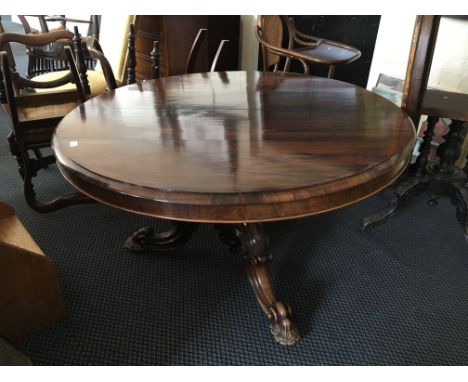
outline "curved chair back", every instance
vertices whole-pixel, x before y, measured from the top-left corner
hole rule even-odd
[[[30,93],[34,92],[34,89],[50,89],[70,83],[74,83],[77,86],[75,92],[78,92],[79,99],[83,102],[87,99],[81,84],[80,78],[75,66],[71,47],[73,43],[73,33],[65,30],[57,30],[48,33],[25,35],[13,33],[4,33],[0,34],[0,47],[2,67],[2,71],[4,82],[4,90],[8,99],[10,109],[15,108],[15,98],[25,92]],[[10,43],[16,43],[34,47],[54,44],[57,43],[66,45],[60,54],[59,58],[68,60],[70,70],[66,71],[61,77],[50,81],[37,81],[21,76],[16,69],[16,63],[10,47]]]
[[[261,46],[262,52],[262,57],[263,71],[271,71],[276,72],[280,71],[288,73],[292,59],[296,59],[302,63],[304,74],[308,74],[309,70],[305,58],[293,51],[292,48],[294,44],[292,33],[289,33],[288,44],[288,48],[282,48],[284,36],[284,18],[287,16],[258,16],[257,21],[257,25],[255,30],[256,36]],[[281,62],[283,64],[282,69],[280,66]]]

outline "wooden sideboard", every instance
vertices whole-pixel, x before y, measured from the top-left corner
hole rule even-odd
[[[213,15],[207,16],[184,16],[138,15],[135,20],[136,37],[135,42],[137,64],[136,69],[137,80],[147,79],[151,78],[151,63],[150,54],[154,40],[160,41],[161,61],[160,75],[165,76],[183,74],[188,54],[199,28],[208,28],[208,37],[202,45],[195,67],[195,72],[209,71],[210,64],[222,39],[226,39],[230,41],[226,46],[219,61],[218,70],[237,70],[239,58],[239,34],[240,16],[217,16]]]

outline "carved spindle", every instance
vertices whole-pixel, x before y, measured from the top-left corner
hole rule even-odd
[[[430,151],[432,139],[433,138],[435,126],[439,119],[439,117],[433,116],[428,116],[427,121],[427,128],[422,142],[420,148],[420,152],[415,164],[416,169],[419,176],[425,173],[428,160],[428,156]]]
[[[77,68],[83,88],[83,90],[86,96],[91,96],[91,91],[87,75],[87,68],[84,60],[84,56],[81,36],[77,27],[75,25],[74,30],[74,38],[73,38],[75,54],[75,59]]]
[[[151,52],[150,51],[150,56],[152,64],[151,79],[156,79],[160,77],[160,56],[161,56],[160,52],[159,43],[158,41],[154,41],[153,44],[153,48]]]
[[[437,154],[440,158],[440,162],[438,166],[438,170],[444,173],[450,174],[456,169],[454,164],[460,155],[461,151],[461,147],[463,140],[461,134],[463,127],[463,121],[457,120],[453,120],[449,127],[449,131],[444,137],[445,141],[439,146],[437,150]]]
[[[290,316],[290,309],[283,303],[278,301],[274,293],[272,283],[269,274],[268,263],[271,259],[271,255],[269,249],[269,241],[267,236],[261,223],[252,223],[248,224],[219,224],[215,226],[219,233],[222,241],[230,247],[231,251],[242,255],[245,261],[250,283],[261,307],[270,322],[270,329],[272,334],[276,341],[283,345],[293,345],[299,338],[299,333],[297,328]]]
[[[130,24],[130,28],[128,36],[128,47],[127,70],[127,84],[132,84],[136,82],[136,74],[135,70],[136,66],[135,40],[135,31],[134,24]]]

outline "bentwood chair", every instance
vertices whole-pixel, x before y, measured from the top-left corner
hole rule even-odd
[[[290,68],[291,59],[297,59],[302,63],[305,75],[309,73],[308,64],[311,63],[329,65],[328,78],[332,78],[336,65],[350,63],[356,60],[361,56],[361,52],[357,48],[338,42],[304,34],[296,29],[293,19],[287,16],[258,16],[256,31],[256,36],[261,45],[264,71],[270,70],[288,72]],[[283,41],[285,30],[288,34],[288,43],[287,48],[283,47]],[[284,64],[283,69],[279,69],[281,64]]]
[[[19,170],[24,182],[24,192],[26,201],[30,207],[39,212],[50,212],[73,204],[90,202],[88,198],[79,193],[75,193],[61,196],[49,202],[42,202],[37,200],[32,181],[40,170],[55,162],[54,154],[42,157],[40,149],[50,147],[52,135],[57,125],[66,114],[86,100],[88,96],[83,88],[80,78],[84,80],[86,76],[86,70],[78,73],[70,46],[73,42],[73,33],[65,30],[58,30],[36,35],[25,35],[10,33],[0,33],[0,56],[1,60],[0,97],[2,106],[11,123],[11,131],[8,137],[10,151],[19,164]],[[61,77],[50,81],[37,81],[23,77],[17,72],[14,58],[9,43],[16,43],[29,46],[41,46],[56,42],[66,44],[59,58],[68,61],[70,70],[64,72]],[[60,86],[68,83],[74,84],[70,89],[62,90],[55,90]],[[44,89],[52,89],[48,92],[37,92]]]

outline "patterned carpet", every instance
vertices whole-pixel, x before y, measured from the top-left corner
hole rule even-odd
[[[468,359],[468,246],[456,221],[454,209],[448,200],[441,200],[437,207],[429,207],[424,196],[412,202],[386,224],[365,233],[357,229],[360,218],[381,208],[391,194],[387,192],[350,207],[315,217],[265,225],[270,234],[273,257],[272,277],[279,296],[290,304],[303,338],[293,347],[283,347],[275,343],[269,333],[266,320],[257,304],[246,278],[241,259],[231,254],[219,241],[211,226],[203,226],[190,243],[170,254],[132,253],[123,248],[124,238],[143,225],[162,226],[163,222],[99,205],[76,206],[50,214],[38,214],[25,205],[21,180],[6,145],[7,123],[0,115],[0,199],[14,206],[19,217],[44,251],[55,262],[67,309],[66,318],[15,344],[36,365],[429,365],[467,365]],[[38,176],[36,190],[46,199],[71,188],[53,166]]]

